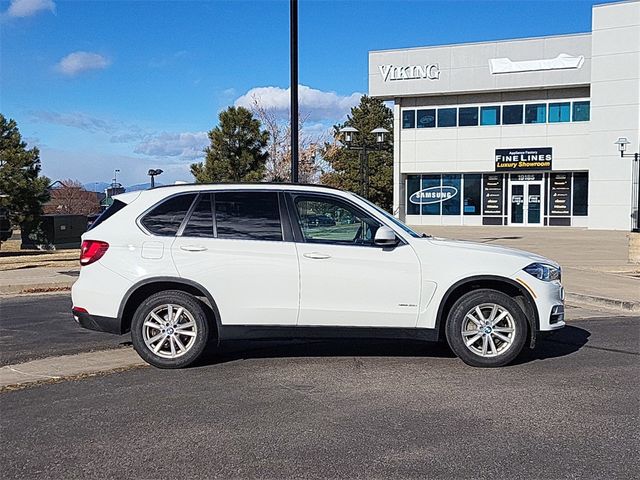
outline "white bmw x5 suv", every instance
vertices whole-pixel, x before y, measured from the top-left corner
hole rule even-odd
[[[320,186],[263,184],[215,185],[173,185],[120,195],[83,236],[80,277],[72,289],[74,319],[85,328],[118,334],[130,331],[134,348],[146,362],[161,368],[182,368],[195,362],[208,344],[214,346],[233,338],[334,338],[338,337],[407,338],[434,341],[446,339],[452,350],[467,364],[479,367],[496,367],[510,363],[528,343],[533,349],[537,333],[564,327],[564,307],[559,264],[538,255],[507,248],[434,238],[418,234],[383,210],[354,194]]]

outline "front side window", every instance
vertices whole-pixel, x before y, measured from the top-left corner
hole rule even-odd
[[[417,128],[432,128],[436,126],[436,113],[435,109],[426,109],[424,110],[417,110]]]
[[[458,120],[459,126],[478,126],[478,107],[465,107],[459,109],[459,118]]]
[[[437,127],[453,127],[457,126],[457,108],[442,108],[438,109],[437,116]]]
[[[344,202],[333,199],[313,197],[297,197],[295,201],[299,224],[305,241],[311,243],[325,243],[343,245],[351,245],[370,246],[374,244],[373,240],[376,232],[380,225],[378,221]]]
[[[548,120],[550,123],[569,122],[570,120],[570,102],[564,102],[560,103],[549,103],[549,115]]]
[[[199,199],[189,218],[183,231],[181,236],[194,237],[214,237],[213,218],[213,214],[210,194],[202,194]]]
[[[590,101],[577,101],[573,103],[573,122],[584,121],[590,121]]]
[[[525,123],[529,124],[536,123],[546,123],[546,104],[530,104],[525,106]]]
[[[480,125],[500,125],[501,121],[500,108],[499,106],[488,106],[486,107],[481,107],[480,112]]]
[[[249,192],[229,192],[215,193],[214,197],[217,238],[227,239],[250,240],[283,241],[283,239],[277,192]]]
[[[514,124],[523,124],[523,105],[505,105],[502,112],[503,124],[507,125]]]
[[[195,192],[190,194],[178,195],[170,198],[155,207],[140,220],[141,225],[152,234],[162,236],[175,236],[179,228],[196,196]]]
[[[402,128],[404,129],[408,129],[415,128],[415,110],[404,110],[402,113]]]

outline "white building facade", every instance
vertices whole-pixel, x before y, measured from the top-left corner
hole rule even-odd
[[[614,142],[622,136],[629,140],[629,151],[638,152],[640,137],[640,1],[632,1],[594,6],[591,33],[493,42],[369,52],[369,93],[373,97],[394,101],[394,213],[411,225],[474,225],[563,226],[629,230],[637,213],[637,181],[633,158],[621,158]]]

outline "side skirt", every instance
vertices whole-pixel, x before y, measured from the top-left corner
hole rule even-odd
[[[438,329],[414,328],[362,327],[306,326],[285,326],[221,325],[219,335],[219,341],[232,340],[278,339],[277,340],[320,338],[325,339],[361,338],[382,339],[415,340],[434,342],[439,340]]]

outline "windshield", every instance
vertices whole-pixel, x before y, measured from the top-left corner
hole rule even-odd
[[[385,216],[388,220],[392,222],[397,226],[410,235],[415,238],[420,238],[425,236],[416,232],[405,224],[383,209],[379,207],[370,201],[356,194],[352,194],[366,203],[380,213]]]

